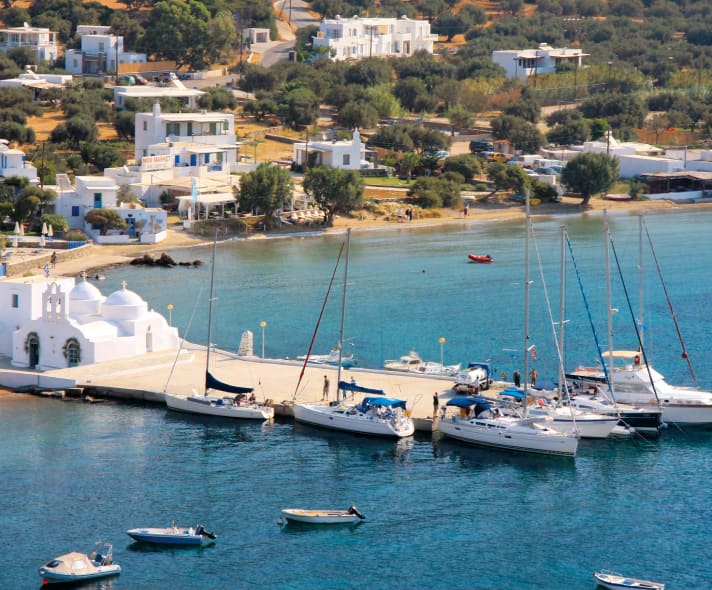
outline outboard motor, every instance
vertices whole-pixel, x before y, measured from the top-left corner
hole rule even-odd
[[[359,512],[359,511],[355,506],[351,506],[348,510],[347,513],[355,515],[362,520],[365,520],[365,516]]]

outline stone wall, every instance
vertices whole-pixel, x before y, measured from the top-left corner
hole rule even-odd
[[[87,245],[68,250],[57,249],[52,251],[46,251],[35,256],[28,257],[24,257],[16,262],[6,261],[6,277],[12,277],[21,276],[28,272],[36,273],[38,270],[41,272],[45,264],[49,264],[51,260],[52,252],[57,253],[57,261],[60,262],[82,258],[91,254],[93,249],[92,243]]]

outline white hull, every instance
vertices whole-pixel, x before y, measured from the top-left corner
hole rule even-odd
[[[112,565],[96,567],[96,571],[81,573],[74,573],[62,574],[49,571],[45,568],[40,568],[39,574],[48,584],[57,583],[57,584],[78,583],[83,581],[108,577],[121,574],[121,568],[117,563]]]
[[[558,432],[566,434],[576,430],[582,438],[594,438],[598,439],[607,438],[612,434],[619,421],[618,417],[613,417],[580,412],[572,417],[570,408],[561,408],[559,409],[534,409],[530,410],[531,417],[540,416],[547,417],[546,426]]]
[[[183,527],[173,526],[165,528],[137,528],[126,531],[129,536],[135,540],[140,542],[163,545],[194,546],[206,546],[215,543],[215,536],[208,533],[201,533],[192,527]]]
[[[167,407],[172,410],[196,414],[228,418],[265,420],[274,418],[274,411],[272,407],[256,404],[236,405],[231,398],[219,398],[207,396],[190,396],[186,398],[165,394],[164,396]]]
[[[441,418],[438,428],[444,435],[461,441],[479,445],[515,451],[523,452],[569,456],[575,456],[577,449],[578,439],[573,436],[547,429],[538,424],[532,419],[501,418],[491,419],[463,418],[456,416]]]
[[[610,590],[622,590],[626,589],[641,590],[665,590],[665,584],[642,579],[630,578],[611,572],[594,572],[594,577],[599,585]]]
[[[282,516],[289,522],[294,522],[312,524],[348,524],[360,522],[361,518],[347,510],[315,510],[293,509],[285,509],[281,511]]]
[[[393,418],[380,418],[370,413],[363,413],[357,410],[352,406],[341,405],[335,406],[320,404],[294,404],[294,419],[311,425],[360,434],[393,437],[402,437],[411,436],[414,432],[414,425],[411,419],[401,413],[395,414]]]

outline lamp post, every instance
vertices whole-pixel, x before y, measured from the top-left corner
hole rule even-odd
[[[444,359],[443,348],[446,341],[445,337],[440,337],[438,341],[440,345],[440,347],[441,367],[444,367]]]
[[[169,313],[169,326],[172,326],[172,311],[174,307],[173,304],[168,304],[167,307],[167,309]]]
[[[262,333],[262,357],[264,360],[265,356],[265,329],[267,325],[267,322],[261,320],[260,325]]]
[[[611,81],[611,67],[613,62],[609,60],[607,63],[608,67],[608,75],[607,86],[607,90],[610,91]]]

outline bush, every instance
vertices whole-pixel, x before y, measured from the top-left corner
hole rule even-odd
[[[69,232],[65,236],[67,241],[75,241],[84,242],[89,241],[89,237],[80,230],[73,230]]]

